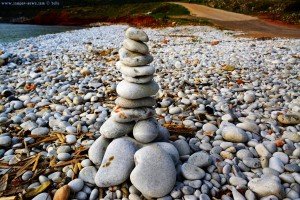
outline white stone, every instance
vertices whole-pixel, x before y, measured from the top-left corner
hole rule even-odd
[[[141,120],[137,122],[134,126],[133,131],[133,135],[135,139],[139,142],[144,143],[148,143],[152,141],[157,137],[159,130],[159,125],[155,119],[153,118],[148,118],[150,119]]]
[[[137,41],[127,38],[123,41],[123,47],[130,51],[143,54],[148,54],[149,52],[148,46],[145,43]]]
[[[119,51],[120,61],[125,65],[133,67],[142,66],[149,64],[153,61],[153,57],[149,54],[143,54],[131,52],[124,48],[121,48]]]
[[[111,118],[107,119],[100,128],[100,133],[107,138],[117,138],[125,135],[132,132],[134,125],[134,123],[121,123],[117,122]]]
[[[139,121],[142,120],[147,119],[155,115],[155,111],[153,108],[143,107],[131,109],[122,108],[120,107],[116,107],[111,114],[112,121],[113,120],[117,122],[124,123],[135,121]]]
[[[145,197],[150,198],[157,198],[162,197],[170,193],[174,186],[176,181],[176,170],[173,162],[170,156],[159,146],[151,145],[152,146],[147,146],[137,151],[134,156],[135,164],[136,166],[130,175],[130,179],[132,183]]]
[[[119,61],[116,64],[120,70],[121,73],[128,76],[133,77],[140,76],[153,75],[155,72],[155,67],[150,65],[134,67],[130,67],[123,64]]]
[[[80,169],[79,176],[79,178],[83,180],[86,183],[92,186],[95,184],[95,179],[94,181],[97,172],[96,168],[93,166],[86,166],[88,167],[84,167],[81,171]]]
[[[132,27],[131,27],[126,30],[125,35],[126,37],[136,41],[148,42],[149,40],[148,36],[147,35],[143,30]]]
[[[243,143],[248,141],[248,135],[241,129],[237,127],[233,126],[227,126],[223,128],[222,133],[223,138],[227,141],[238,143]]]
[[[69,182],[68,184],[72,192],[78,192],[83,188],[84,184],[83,180],[79,178],[75,179]]]
[[[91,146],[89,149],[88,154],[90,160],[96,165],[100,165],[102,161],[105,151],[110,142],[111,141],[103,136],[100,136]]]
[[[124,108],[131,108],[146,107],[150,107],[154,106],[156,102],[154,98],[150,97],[147,97],[139,99],[133,99],[131,100],[120,97],[118,97],[115,101],[116,105],[117,105]]]
[[[127,81],[123,80],[117,86],[117,91],[118,95],[124,98],[129,99],[138,99],[151,96],[156,94],[159,89],[159,87],[157,83],[153,81],[152,81],[148,83],[141,84],[131,83]]]
[[[152,81],[153,77],[153,75],[143,76],[141,76],[131,77],[123,74],[122,77],[124,80],[132,83],[139,83],[137,84],[143,83],[147,83],[151,81]]]

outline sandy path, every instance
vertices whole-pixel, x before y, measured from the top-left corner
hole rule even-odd
[[[246,32],[248,36],[269,37],[283,37],[296,38],[300,38],[300,30],[299,26],[285,26],[272,23],[259,19],[259,18],[237,13],[230,12],[201,5],[197,4],[183,3],[175,2],[171,2],[173,3],[181,5],[187,8],[193,16],[209,19],[209,20],[217,25],[234,30],[238,30]]]

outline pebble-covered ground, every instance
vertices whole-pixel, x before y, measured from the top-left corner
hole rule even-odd
[[[274,38],[252,39],[233,37],[240,33],[201,26],[186,26],[158,29],[144,29],[150,39],[147,44],[154,59],[152,65],[156,66],[155,81],[161,86],[156,98],[156,112],[159,123],[168,128],[171,134],[170,139],[178,151],[180,158],[177,168],[177,181],[173,190],[160,200],[177,199],[195,200],[220,199],[224,200],[285,199],[300,199],[300,40]],[[42,36],[0,46],[2,53],[0,57],[0,181],[0,196],[22,196],[28,199],[41,200],[53,198],[58,188],[66,184],[70,186],[59,190],[61,199],[143,199],[139,191],[128,181],[124,184],[108,188],[99,188],[95,186],[94,178],[97,167],[88,159],[87,152],[92,143],[100,136],[99,130],[112,111],[116,97],[116,86],[122,79],[121,75],[114,64],[119,60],[118,51],[127,26],[121,25],[113,25]]]

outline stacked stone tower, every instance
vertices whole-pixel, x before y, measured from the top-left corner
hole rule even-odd
[[[149,53],[148,46],[144,43],[148,41],[148,36],[144,31],[134,28],[129,28],[126,32],[122,48],[119,51],[120,60],[117,64],[117,68],[122,74],[123,79],[117,86],[117,93],[119,97],[115,100],[116,106],[113,110],[109,119],[101,126],[100,130],[101,136],[94,142],[89,151],[89,157],[92,162],[99,166],[95,179],[95,184],[100,187],[108,187],[121,184],[130,178],[131,183],[147,198],[158,198],[167,195],[172,189],[175,184],[176,178],[176,173],[175,166],[179,160],[179,156],[175,147],[168,140],[169,134],[166,128],[160,126],[154,117],[155,111],[153,107],[155,104],[155,99],[151,96],[155,95],[159,88],[158,84],[152,79],[155,72],[155,66],[148,65],[153,61],[153,57]]]

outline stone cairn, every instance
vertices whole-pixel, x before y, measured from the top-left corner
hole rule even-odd
[[[159,89],[158,84],[152,79],[155,72],[155,67],[147,64],[152,62],[153,58],[149,53],[148,46],[144,43],[149,40],[147,35],[143,30],[130,27],[125,34],[126,38],[123,42],[123,46],[119,51],[120,61],[116,63],[117,68],[122,74],[123,79],[117,86],[117,93],[119,97],[115,100],[116,106],[113,110],[109,119],[101,126],[100,131],[101,135],[93,144],[89,150],[89,158],[93,163],[99,167],[94,179],[95,183],[98,187],[107,187],[119,185],[125,182],[130,178],[131,183],[147,198],[158,198],[167,195],[174,187],[176,180],[176,166],[179,161],[179,155],[177,150],[169,141],[169,134],[168,130],[160,125],[154,117],[155,111],[153,107],[155,104],[155,100],[152,96],[156,94]]]

